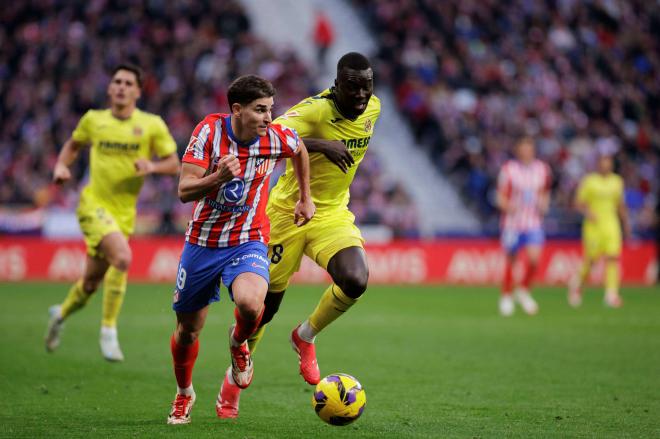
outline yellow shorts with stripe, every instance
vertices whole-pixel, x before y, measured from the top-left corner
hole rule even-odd
[[[90,197],[83,194],[76,212],[79,224],[84,237],[87,249],[87,254],[92,257],[102,257],[103,255],[99,250],[99,246],[103,238],[109,234],[115,232],[123,233],[120,227],[114,217],[107,209]],[[125,233],[124,236],[128,237]]]
[[[350,211],[345,210],[329,215],[316,216],[307,224],[301,227],[295,226],[293,211],[285,213],[278,209],[274,209],[269,207],[267,211],[271,224],[271,236],[269,244],[270,272],[270,282],[269,291],[280,292],[286,289],[293,274],[299,270],[303,255],[307,255],[321,267],[327,270],[327,266],[331,258],[341,250],[351,247],[363,247],[364,240],[359,229],[354,223],[354,216]]]
[[[584,255],[588,258],[592,260],[596,259],[602,256],[617,257],[620,255],[622,248],[621,230],[618,224],[605,227],[597,227],[586,224],[582,232],[582,242]]]

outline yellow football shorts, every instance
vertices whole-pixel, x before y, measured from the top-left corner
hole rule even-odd
[[[307,255],[321,267],[327,270],[327,266],[331,258],[342,249],[353,247],[363,247],[364,240],[359,229],[354,223],[354,216],[350,211],[346,210],[323,216],[316,216],[307,224],[301,227],[295,226],[293,212],[284,213],[279,210],[269,208],[267,212],[271,223],[271,236],[269,244],[270,272],[270,282],[269,291],[280,292],[286,289],[293,274],[299,270],[303,254]]]
[[[110,212],[104,207],[88,196],[85,196],[83,191],[77,211],[76,211],[78,220],[87,248],[87,254],[92,257],[103,257],[98,248],[103,238],[109,234],[115,232],[122,232],[117,222]]]
[[[584,254],[590,259],[593,260],[603,256],[617,257],[621,254],[622,244],[621,232],[619,224],[607,227],[593,227],[587,226],[583,228],[583,237],[582,241]]]

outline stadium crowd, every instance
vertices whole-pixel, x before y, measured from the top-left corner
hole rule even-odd
[[[49,183],[58,151],[86,110],[105,107],[108,71],[120,62],[131,61],[146,70],[139,107],[163,117],[175,138],[181,154],[196,123],[207,113],[227,111],[226,88],[240,74],[255,73],[272,81],[277,89],[275,116],[325,84],[315,84],[308,69],[292,51],[273,48],[250,32],[250,19],[236,1],[94,1],[56,2],[40,0],[28,2],[11,2],[0,8],[0,120],[0,202],[3,206],[46,207],[74,210],[78,193],[67,188],[60,190]],[[373,157],[359,170],[354,184],[358,192],[353,202],[359,224],[388,224],[397,236],[416,235],[417,226],[411,199],[398,185],[383,181],[377,159]],[[191,208],[176,199],[176,178],[154,177],[147,180],[139,201],[138,231],[168,233],[180,230]],[[80,187],[88,162],[82,160],[77,163],[75,186]],[[413,213],[401,216],[395,212],[402,203]]]
[[[625,196],[635,231],[643,233],[652,229],[660,178],[660,12],[656,2],[605,0],[518,1],[430,0],[354,0],[380,43],[376,66],[376,76],[394,88],[400,110],[409,120],[419,145],[428,151],[440,171],[450,177],[479,214],[489,230],[497,229],[497,213],[494,207],[494,190],[496,176],[516,139],[524,134],[536,137],[538,155],[552,166],[553,186],[551,209],[547,222],[548,233],[577,233],[580,219],[571,208],[572,197],[580,177],[593,169],[597,150],[615,153],[626,187]]]

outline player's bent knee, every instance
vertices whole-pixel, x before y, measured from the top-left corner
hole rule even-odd
[[[132,255],[130,250],[122,251],[110,258],[110,264],[115,268],[120,271],[127,271],[129,268],[132,261]]]
[[[259,299],[258,297],[242,295],[239,297],[234,296],[236,306],[237,306],[241,316],[246,319],[251,320],[256,320],[264,309],[264,304],[263,299]]]
[[[342,274],[340,281],[338,284],[344,293],[349,297],[353,299],[359,298],[366,290],[368,282],[368,270],[352,270]]]

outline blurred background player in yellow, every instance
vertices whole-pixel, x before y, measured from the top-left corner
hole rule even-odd
[[[310,152],[310,182],[312,198],[317,209],[315,217],[303,228],[296,227],[290,217],[297,200],[298,184],[290,164],[271,192],[267,212],[271,222],[271,240],[269,244],[270,268],[270,285],[265,301],[265,309],[258,330],[249,340],[250,352],[254,350],[264,331],[266,325],[278,310],[292,275],[299,270],[303,254],[307,255],[330,274],[333,282],[325,291],[313,313],[290,333],[292,346],[299,356],[300,373],[308,384],[317,384],[320,380],[320,372],[316,358],[314,341],[317,334],[351,307],[366,290],[368,278],[367,260],[360,231],[354,223],[354,216],[348,209],[349,187],[366,152],[377,120],[380,114],[380,101],[373,93],[373,73],[369,60],[361,53],[351,52],[341,57],[337,65],[337,75],[333,87],[300,102],[274,121],[297,131]],[[234,418],[238,416],[240,389],[235,383],[228,368],[220,393],[218,416],[225,418]]]
[[[622,177],[614,173],[614,160],[611,151],[600,151],[598,157],[597,172],[591,173],[583,177],[578,187],[575,200],[576,208],[584,215],[582,230],[583,260],[581,267],[569,284],[568,299],[569,304],[574,307],[580,306],[582,302],[582,287],[590,273],[593,263],[601,258],[605,259],[605,292],[604,301],[605,305],[615,308],[621,307],[623,303],[619,293],[620,281],[620,258],[622,247],[622,227],[626,237],[631,237],[631,230],[624,198],[624,185]]]
[[[58,347],[63,323],[72,313],[82,308],[103,281],[103,306],[100,344],[103,356],[110,361],[122,361],[124,357],[118,342],[116,324],[126,290],[127,272],[132,259],[128,239],[134,228],[137,198],[146,174],[178,174],[179,164],[175,142],[163,120],[159,116],[138,110],[135,105],[141,94],[142,72],[137,66],[123,64],[114,68],[107,92],[111,107],[103,110],[89,110],[80,120],[71,137],[61,149],[53,173],[53,183],[62,184],[71,179],[70,167],[77,159],[82,148],[90,147],[89,183],[81,192],[77,215],[87,248],[87,256],[83,277],[72,286],[63,302],[49,309],[50,318],[45,341],[47,351],[51,352]],[[159,160],[151,160],[155,155]]]

